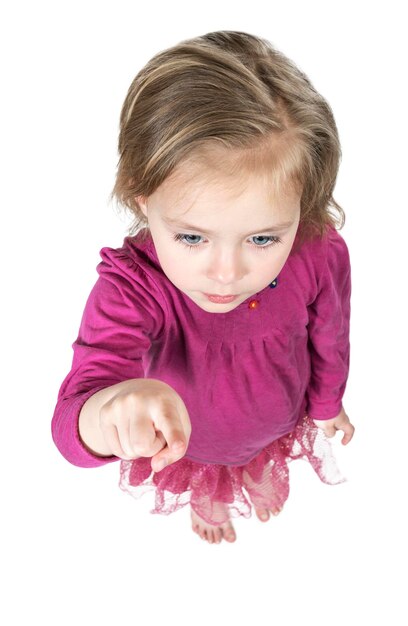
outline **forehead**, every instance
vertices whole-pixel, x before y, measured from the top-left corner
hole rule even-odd
[[[241,207],[253,213],[264,214],[276,213],[290,217],[297,208],[300,202],[300,194],[297,186],[290,181],[277,180],[273,173],[263,172],[249,172],[245,175],[231,172],[225,175],[222,171],[206,168],[193,170],[188,167],[179,167],[171,176],[167,178],[154,194],[156,207],[160,209],[161,215],[172,219],[183,218],[188,212],[190,216],[199,215],[206,215],[213,212],[219,216],[223,209],[231,205],[235,208]]]

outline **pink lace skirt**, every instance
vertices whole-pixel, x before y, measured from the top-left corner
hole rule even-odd
[[[130,461],[122,460],[120,466],[120,488],[137,499],[148,491],[155,490],[155,506],[151,513],[168,515],[189,504],[194,511],[209,524],[219,525],[234,517],[243,516],[247,518],[251,517],[251,504],[256,508],[281,509],[289,496],[289,462],[296,459],[302,459],[308,461],[322,482],[333,485],[347,481],[340,474],[333,456],[330,442],[322,430],[316,426],[311,418],[306,416],[297,423],[294,431],[272,442],[248,463],[241,466],[229,466],[218,464],[209,464],[194,462],[184,457],[156,473],[151,469],[151,458],[141,458]]]

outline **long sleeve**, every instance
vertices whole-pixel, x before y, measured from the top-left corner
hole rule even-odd
[[[155,283],[136,264],[132,265],[113,249],[105,248],[100,253],[104,260],[97,268],[100,275],[89,296],[83,313],[78,336],[72,347],[74,352],[71,370],[60,387],[51,426],[53,440],[60,452],[70,463],[82,467],[94,467],[118,460],[116,456],[102,457],[94,455],[84,444],[79,436],[78,421],[82,406],[89,397],[101,389],[132,378],[144,378],[143,356],[150,348],[152,340],[160,333],[163,322],[160,306],[155,298]]]
[[[349,253],[346,243],[335,229],[330,229],[326,242],[325,252],[321,264],[318,294],[314,302],[309,305],[309,349],[311,361],[311,375],[307,393],[308,403],[307,407],[308,415],[314,419],[323,420],[335,417],[340,413],[349,370],[350,347],[349,338],[351,283],[351,273]]]

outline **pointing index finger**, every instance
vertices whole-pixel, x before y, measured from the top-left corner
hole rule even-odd
[[[183,437],[176,433],[171,439],[171,440],[165,448],[159,451],[151,460],[151,464],[153,471],[157,472],[160,471],[169,464],[173,463],[179,460],[184,456],[187,445],[183,440]]]

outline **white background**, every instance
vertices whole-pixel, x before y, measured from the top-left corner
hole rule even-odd
[[[2,469],[1,564],[7,577],[0,609],[8,626],[38,623],[69,625],[128,623],[199,624],[311,624],[377,623],[406,624],[406,544],[407,338],[407,307],[406,92],[403,2],[260,2],[86,2],[15,2],[1,5],[1,136],[2,400],[1,413]],[[118,216],[109,200],[117,162],[116,147],[120,108],[133,77],[154,54],[185,39],[221,29],[244,31],[264,37],[296,62],[333,107],[344,152],[335,195],[348,217],[342,233],[349,247],[352,264],[351,370],[343,405],[357,429],[353,441],[343,448],[339,433],[331,444],[347,482],[334,487],[321,483],[308,464],[299,460],[291,465],[291,494],[282,514],[263,525],[256,517],[236,519],[237,542],[210,546],[191,531],[188,506],[171,516],[151,515],[153,493],[137,501],[118,488],[119,464],[89,470],[70,465],[59,453],[51,439],[50,423],[60,384],[71,367],[72,349],[87,295],[95,281],[100,248],[120,246],[131,218]]]

